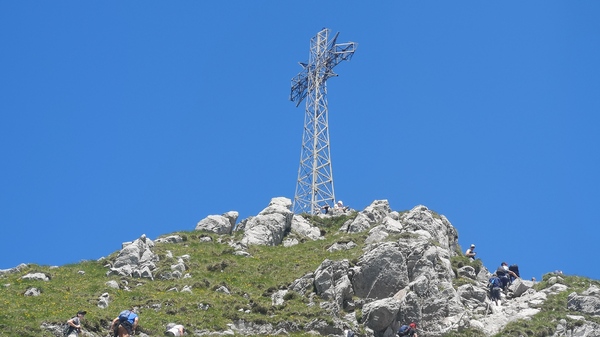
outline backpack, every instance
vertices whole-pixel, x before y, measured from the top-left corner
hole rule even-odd
[[[119,317],[119,322],[123,322],[127,321],[131,313],[129,310],[124,310],[119,314],[118,319]]]
[[[63,329],[63,336],[67,336],[72,332],[74,328],[68,323],[66,323]]]
[[[72,327],[68,323],[64,326],[63,331],[63,336],[65,336],[65,337],[69,335],[71,331]]]
[[[497,277],[493,277],[491,278],[490,278],[488,286],[490,289],[490,290],[496,287],[501,288],[502,288],[502,284],[501,280]]]
[[[409,326],[407,325],[402,325],[397,332],[398,336],[404,336],[408,333],[409,329]]]

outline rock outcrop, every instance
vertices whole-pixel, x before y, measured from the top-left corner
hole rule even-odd
[[[569,294],[567,305],[568,309],[591,315],[600,315],[600,288],[591,285],[588,289],[580,294],[574,293]]]
[[[279,198],[273,198],[267,208],[263,210],[255,217],[250,218],[245,224],[244,229],[244,236],[241,242],[244,245],[266,245],[271,246],[281,244],[285,235],[290,232],[293,215],[291,208],[292,204],[290,199],[281,197]]]
[[[322,335],[340,335],[350,327],[359,328],[367,337],[392,337],[403,322],[419,322],[419,336],[438,337],[452,330],[476,329],[486,336],[497,334],[509,323],[521,319],[528,319],[537,314],[548,297],[569,290],[558,275],[547,281],[548,287],[540,291],[533,289],[534,282],[518,279],[513,282],[497,304],[488,298],[487,281],[491,274],[485,267],[467,265],[453,268],[453,263],[460,255],[457,231],[446,218],[421,205],[401,213],[391,210],[388,200],[376,200],[362,211],[356,212],[341,226],[340,232],[360,235],[343,235],[362,239],[340,240],[326,248],[330,252],[363,248],[358,259],[324,260],[318,267],[270,294],[272,307],[284,307],[286,299],[296,296],[307,296],[306,302],[309,306],[317,303],[330,314],[331,321],[316,318],[302,327],[293,322],[281,322],[277,324],[260,324],[237,319],[231,322],[227,331],[217,333],[208,331],[190,331],[193,335],[230,334],[253,335],[276,335],[301,330]],[[281,197],[272,199],[267,207],[260,212],[237,223],[238,213],[234,210],[221,215],[210,215],[197,223],[195,230],[206,232],[199,237],[199,242],[213,242],[226,243],[233,248],[231,254],[250,257],[248,246],[255,245],[290,247],[308,240],[323,240],[324,232],[302,215],[293,215],[291,199]],[[159,258],[153,251],[155,244],[177,244],[186,241],[181,235],[171,235],[152,241],[144,235],[134,241],[125,243],[116,258],[110,262],[107,274],[123,277],[120,281],[111,280],[106,283],[107,288],[129,290],[126,277],[169,280],[190,277],[186,272],[190,263],[189,255],[174,257],[172,251],[166,251],[166,259],[171,262],[170,270],[154,276]],[[572,315],[558,322],[553,337],[565,336],[600,337],[598,324],[584,320],[586,315],[600,315],[600,288],[593,285],[581,293],[572,292],[568,297],[568,309],[581,315]],[[107,308],[111,301],[110,293],[103,293],[98,299],[97,306]],[[165,291],[193,293],[194,289],[188,285],[178,285]],[[212,289],[225,295],[235,295],[234,290],[222,285]],[[47,276],[32,273],[22,277],[32,280],[48,281]],[[33,286],[24,296],[40,296],[39,291]],[[319,217],[334,217],[350,214],[333,212]],[[208,310],[210,306],[200,303],[198,309]],[[575,319],[579,324],[570,324]],[[0,271],[0,274],[14,271]]]
[[[155,243],[144,235],[141,236],[141,237],[132,242],[123,243],[123,247],[107,273],[107,275],[112,275],[127,276],[139,278],[146,278],[153,279],[153,275],[152,271],[157,268],[155,263],[159,261],[159,257],[152,250]]]
[[[220,215],[210,215],[204,219],[198,222],[195,229],[200,230],[211,232],[218,234],[230,234],[235,226],[239,213],[235,211],[231,211]]]
[[[356,214],[339,229],[344,233],[367,233],[364,251],[354,266],[347,260],[324,260],[317,269],[292,282],[286,290],[279,290],[272,295],[273,305],[284,305],[286,293],[292,291],[301,294],[313,293],[321,299],[321,307],[329,310],[334,318],[334,326],[325,326],[318,319],[302,329],[323,334],[341,334],[347,327],[362,324],[368,335],[379,337],[392,337],[402,322],[417,321],[428,329],[420,331],[422,336],[440,336],[451,330],[476,329],[487,335],[497,334],[507,323],[535,315],[549,294],[567,290],[558,282],[544,292],[533,291],[532,282],[518,279],[511,285],[510,290],[497,305],[489,300],[486,285],[491,273],[484,267],[478,271],[472,266],[464,266],[453,271],[451,259],[460,254],[458,247],[458,234],[447,218],[419,205],[407,212],[392,211],[387,200],[375,200],[372,204]],[[323,238],[320,229],[301,216],[291,213],[291,201],[286,198],[274,198],[267,207],[256,216],[242,220],[233,230],[244,232],[242,240],[230,244],[240,256],[249,245],[296,245],[302,240],[317,240]],[[587,294],[569,296],[569,306],[583,313],[593,314],[598,311],[596,292],[591,288]],[[224,216],[210,216],[199,223],[196,229],[226,235],[231,222]],[[239,321],[230,325],[235,332],[276,334],[278,329],[270,325],[257,326]],[[353,249],[358,245],[351,241],[336,243],[329,247],[330,251]],[[455,287],[456,278],[468,279],[468,283]],[[362,312],[362,321],[358,322],[352,313],[358,312]],[[322,217],[342,215],[332,212]],[[390,236],[398,238],[390,241]]]
[[[27,268],[27,264],[23,263],[22,263],[17,266],[12,268],[0,270],[0,276],[5,274],[9,274],[16,273],[20,272],[26,268]]]

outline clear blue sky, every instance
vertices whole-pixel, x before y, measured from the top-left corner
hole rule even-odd
[[[600,228],[597,211],[600,198],[599,112],[600,108],[600,1],[455,2],[379,1],[143,1],[1,1],[0,6],[0,228],[0,270],[24,263],[59,265],[107,256],[143,233],[152,238],[179,230],[191,230],[204,217],[233,210],[240,212],[240,220],[259,213],[273,197],[293,197],[299,162],[304,110],[288,100],[291,80],[301,69],[297,62],[308,60],[310,40],[323,26],[340,33],[338,42],[358,42],[355,58],[336,67],[339,77],[328,80],[331,147],[336,196],[359,211],[376,199],[388,199],[393,210],[403,211],[420,204],[446,216],[457,229],[463,250],[473,242],[488,269],[494,269],[503,261],[519,264],[524,278],[537,277],[554,270],[600,279],[600,269],[595,261]]]

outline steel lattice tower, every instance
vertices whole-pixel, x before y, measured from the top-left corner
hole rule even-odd
[[[338,76],[333,71],[334,67],[342,61],[351,59],[358,45],[352,42],[337,44],[336,42],[339,32],[329,40],[330,30],[325,28],[311,39],[309,63],[299,63],[304,69],[292,79],[290,100],[294,101],[297,107],[306,98],[306,106],[300,163],[293,206],[293,212],[298,213],[316,214],[324,204],[332,205],[335,201],[335,197],[331,161],[328,123],[327,90],[326,82],[328,78]]]

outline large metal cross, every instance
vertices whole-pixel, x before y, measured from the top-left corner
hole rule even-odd
[[[316,214],[325,205],[332,206],[335,201],[335,197],[331,164],[330,147],[328,124],[327,94],[326,79],[338,75],[333,72],[333,68],[342,61],[351,59],[358,45],[353,42],[336,44],[339,33],[329,40],[330,29],[325,28],[311,39],[310,56],[308,63],[299,63],[304,69],[292,79],[292,84],[290,98],[298,106],[307,96],[301,155],[293,207],[294,213],[303,213]]]

